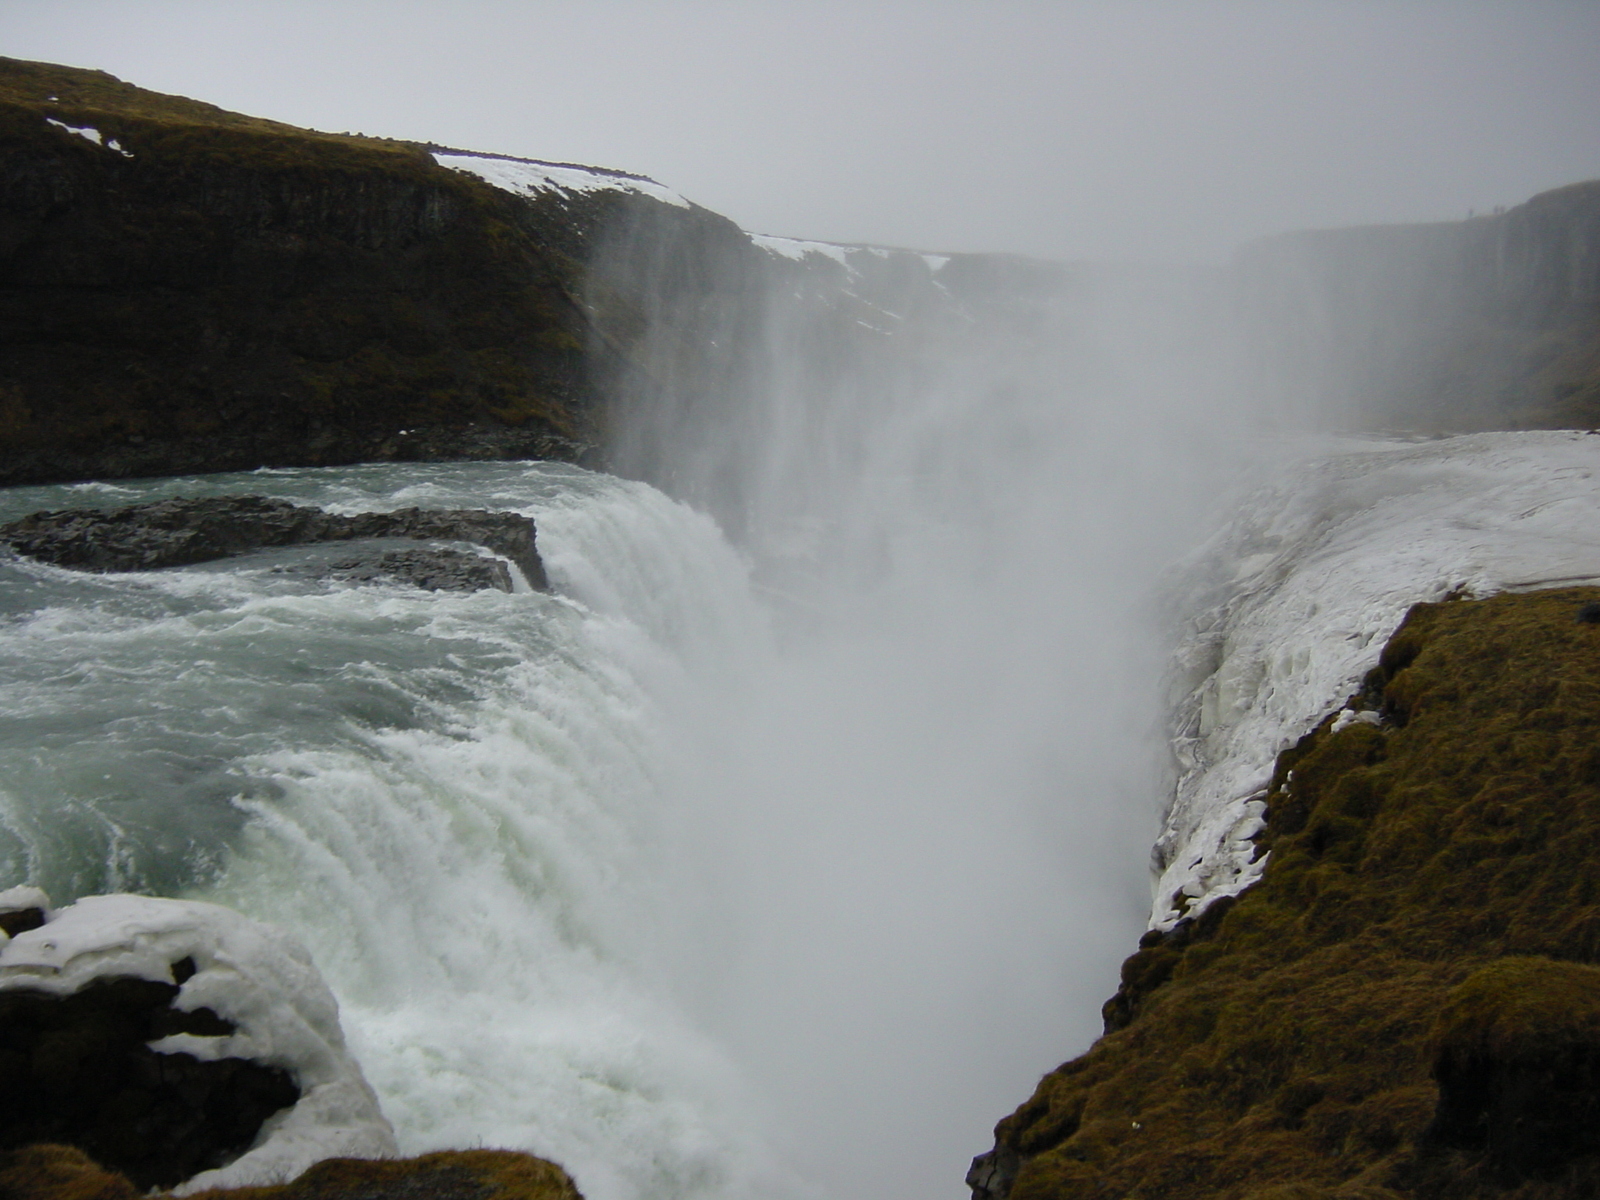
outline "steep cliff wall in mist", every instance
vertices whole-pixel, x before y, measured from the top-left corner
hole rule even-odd
[[[1509,210],[1458,222],[1298,232],[1245,246],[1234,261],[1240,305],[1260,389],[1285,403],[1303,405],[1341,426],[1395,426],[1432,431],[1584,427],[1600,425],[1600,180],[1547,191]]]
[[[436,146],[303,130],[140,89],[103,73],[0,58],[0,484],[386,459],[586,457],[670,485],[686,432],[724,426],[733,442],[750,435],[747,396],[770,380],[774,330],[781,330],[792,389],[879,391],[915,373],[917,356],[1001,328],[1014,337],[1073,291],[1075,269],[994,255],[939,255],[751,237],[723,218],[627,173],[552,165],[540,186],[497,187],[489,167],[518,165],[495,155],[435,156]],[[1457,430],[1600,424],[1600,182],[1547,192],[1508,212],[1457,223],[1289,234],[1245,248],[1234,267],[1250,362],[1274,408],[1318,407],[1339,424]]]

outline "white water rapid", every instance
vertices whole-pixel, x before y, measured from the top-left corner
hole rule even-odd
[[[1160,566],[1193,542],[1234,432],[1187,387],[1194,361],[1124,314],[1100,326],[1084,318],[1026,358],[1004,347],[907,378],[869,405],[772,389],[759,397],[733,473],[745,524],[736,549],[711,517],[644,484],[551,464],[389,465],[13,490],[0,496],[0,519],[46,508],[119,505],[159,496],[253,492],[358,512],[411,505],[515,509],[534,517],[554,594],[433,594],[406,587],[322,583],[281,569],[305,550],[162,572],[99,577],[0,558],[0,884],[41,883],[56,899],[124,889],[216,901],[285,927],[308,944],[340,1001],[349,1040],[407,1151],[474,1145],[525,1147],[567,1165],[590,1200],[961,1197],[966,1164],[1045,1070],[1086,1047],[1149,909],[1147,858],[1164,800],[1157,679],[1167,648],[1150,605]],[[683,452],[683,494],[714,509]]]

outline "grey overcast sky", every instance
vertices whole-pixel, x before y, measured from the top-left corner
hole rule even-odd
[[[641,171],[758,232],[941,249],[1010,251],[1066,258],[1217,259],[1248,238],[1297,227],[1457,218],[1600,174],[1600,0],[1244,2],[1181,0],[786,0],[0,0],[0,54],[102,68],[134,83],[293,123]]]

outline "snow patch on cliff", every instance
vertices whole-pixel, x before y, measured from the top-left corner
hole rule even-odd
[[[615,191],[644,196],[679,207],[690,208],[690,202],[679,194],[645,177],[570,164],[560,164],[456,151],[434,151],[433,158],[441,166],[475,175],[496,188],[527,198],[548,191],[578,194],[597,191]]]
[[[804,262],[809,256],[818,255],[836,262],[852,274],[857,273],[850,261],[851,254],[860,252],[860,248],[830,243],[770,235],[748,234],[752,243],[771,254],[797,262]]]
[[[50,913],[44,925],[0,941],[0,989],[71,995],[95,980],[127,976],[173,984],[172,964],[191,958],[197,969],[181,986],[172,1006],[186,1012],[207,1007],[236,1028],[224,1036],[172,1035],[150,1044],[159,1053],[187,1053],[204,1060],[242,1058],[286,1069],[302,1091],[298,1102],[265,1122],[255,1145],[228,1166],[198,1174],[175,1190],[179,1195],[206,1188],[260,1185],[292,1178],[316,1162],[329,1157],[379,1157],[397,1154],[394,1136],[356,1062],[346,1051],[336,1002],[304,948],[286,933],[215,904],[131,895],[90,896]],[[48,906],[48,899],[36,888],[0,893],[7,909]]]
[[[46,118],[47,124],[84,139],[127,158],[134,157],[130,152],[124,149],[115,137],[104,141],[99,130],[91,126],[76,127],[54,118]]]
[[[838,263],[853,278],[858,278],[867,259],[885,260],[901,255],[920,259],[930,273],[936,274],[951,260],[949,255],[893,250],[881,247],[842,244],[752,233],[747,235],[757,247],[775,256],[802,263],[812,256],[820,256]]]
[[[1163,930],[1256,882],[1265,866],[1252,838],[1263,827],[1265,792],[1276,756],[1354,691],[1411,605],[1456,594],[1484,596],[1497,591],[1600,582],[1600,436],[1568,431],[1478,434],[1421,443],[1346,440],[1295,461],[1244,500],[1231,523],[1194,554],[1180,572],[1175,596],[1191,618],[1177,656],[1175,756],[1178,780],[1164,831],[1153,851],[1157,882],[1150,927]]]

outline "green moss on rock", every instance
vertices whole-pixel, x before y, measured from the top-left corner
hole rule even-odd
[[[268,1186],[207,1190],[193,1194],[196,1200],[583,1200],[573,1183],[559,1166],[527,1154],[500,1150],[441,1151],[405,1160],[330,1159],[315,1165],[292,1182]],[[0,1153],[0,1196],[8,1200],[133,1200],[140,1194],[124,1176],[104,1170],[80,1150],[67,1146],[43,1144]]]
[[[1600,967],[1529,957],[1500,959],[1476,971],[1452,991],[1434,1027],[1435,1077],[1440,1086],[1440,1104],[1427,1138],[1440,1144],[1482,1153],[1489,1166],[1504,1177],[1554,1172],[1570,1160],[1600,1153]]]

